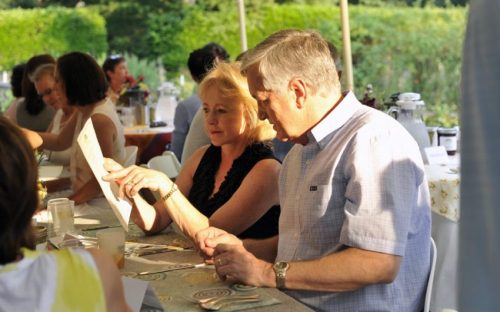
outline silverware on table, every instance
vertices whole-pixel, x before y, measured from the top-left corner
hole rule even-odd
[[[155,271],[145,271],[137,273],[138,276],[147,275],[161,273],[172,271],[187,269],[207,267],[208,265],[204,263],[200,264],[175,264],[168,267],[164,269]]]
[[[84,228],[80,230],[82,231],[91,231],[105,229],[112,228],[121,227],[121,225],[105,225],[101,226],[99,226]]]
[[[200,300],[199,304],[201,308],[212,311],[216,311],[220,309],[225,306],[239,304],[244,303],[257,302],[261,300],[258,294],[254,295],[236,295],[224,296],[210,299],[206,300]]]

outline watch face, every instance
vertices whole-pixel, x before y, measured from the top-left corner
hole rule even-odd
[[[286,262],[276,262],[274,265],[275,269],[279,270],[283,270],[287,268],[288,268],[289,264]]]

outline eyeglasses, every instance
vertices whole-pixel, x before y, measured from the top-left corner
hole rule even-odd
[[[49,88],[47,89],[37,95],[41,98],[42,98],[46,96],[50,96],[54,90],[51,88]]]

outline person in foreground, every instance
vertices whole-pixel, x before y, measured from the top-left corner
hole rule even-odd
[[[217,272],[222,279],[252,285],[285,289],[288,294],[317,311],[422,311],[430,266],[430,199],[423,164],[417,144],[398,122],[387,115],[359,103],[352,93],[341,94],[338,76],[325,40],[315,31],[285,30],[273,34],[247,53],[241,68],[246,75],[251,93],[258,101],[260,118],[269,118],[281,140],[291,140],[296,143],[283,163],[279,184],[281,211],[278,236],[265,240],[242,241],[222,230],[212,227],[196,233],[197,246],[208,256],[213,256]]]
[[[131,311],[126,303],[119,273],[112,259],[98,250],[68,249],[53,251],[35,251],[34,233],[31,224],[31,219],[38,206],[37,177],[37,165],[32,148],[21,132],[5,118],[0,116],[0,197],[0,238],[2,242],[0,246],[0,311]]]
[[[257,116],[257,103],[250,95],[246,80],[241,74],[239,64],[219,63],[204,79],[200,85],[200,96],[205,117],[205,126],[211,140],[212,144],[201,148],[188,160],[174,183],[164,173],[135,166],[123,169],[116,163],[108,160],[104,168],[112,173],[103,178],[109,181],[116,180],[120,185],[120,190],[126,195],[134,198],[135,204],[132,214],[133,220],[147,232],[158,232],[174,221],[187,236],[193,238],[197,232],[211,225],[219,227],[242,238],[262,238],[277,235],[279,213],[278,200],[278,174],[281,166],[274,157],[270,148],[263,141],[271,139],[275,134],[268,122],[260,121]],[[143,201],[137,194],[143,187],[159,193],[161,199],[151,206]]]
[[[101,189],[90,168],[76,140],[86,121],[91,118],[104,157],[112,158],[120,162],[124,161],[125,156],[123,127],[120,122],[114,106],[111,101],[106,99],[107,82],[102,69],[90,55],[80,52],[72,52],[62,56],[57,60],[55,76],[55,90],[63,106],[68,105],[74,107],[75,111],[58,134],[50,133],[39,133],[43,140],[42,147],[49,150],[61,151],[71,147],[70,165],[71,177],[71,186],[74,193],[69,197],[78,205],[101,195]]]

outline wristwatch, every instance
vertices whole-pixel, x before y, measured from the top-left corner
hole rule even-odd
[[[275,262],[273,266],[273,269],[275,273],[276,277],[276,287],[280,289],[286,288],[285,287],[285,285],[286,273],[290,266],[288,262]]]

